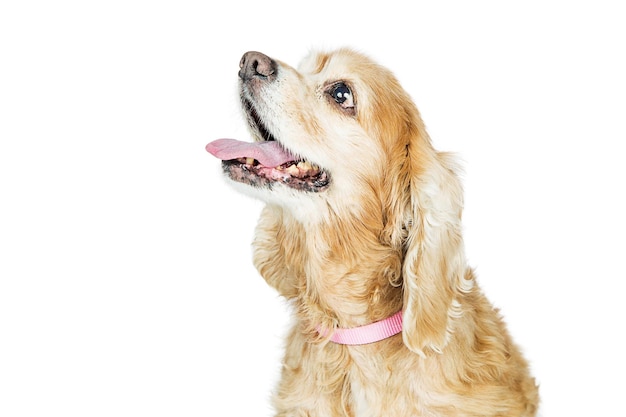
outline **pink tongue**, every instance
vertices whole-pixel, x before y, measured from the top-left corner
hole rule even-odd
[[[276,141],[256,142],[253,143],[240,141],[233,139],[220,139],[209,143],[206,147],[207,151],[216,157],[223,160],[229,160],[241,158],[254,158],[261,164],[268,167],[275,167],[297,159],[288,152]]]

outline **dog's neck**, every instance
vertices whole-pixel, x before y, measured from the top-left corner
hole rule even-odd
[[[390,274],[400,274],[401,264],[400,255],[389,248],[382,245],[379,241],[375,230],[362,230],[368,227],[358,222],[337,222],[307,234],[312,245],[308,245],[310,263],[308,281],[308,286],[313,287],[318,295],[338,317],[342,321],[358,321],[358,323],[340,323],[340,325],[362,325],[388,316],[388,313],[395,313],[399,308],[392,308],[396,311],[375,312],[380,304],[387,306],[394,301],[388,299],[401,291],[391,286]]]
[[[276,207],[267,207],[259,225],[255,242],[255,261],[262,275],[285,296],[295,301],[299,317],[311,327],[321,325],[325,328],[341,327],[346,328],[365,325],[384,319],[398,312],[402,306],[401,276],[402,251],[381,242],[382,221],[371,214],[358,217],[335,217],[324,223],[314,224],[304,224],[289,214]],[[265,248],[270,239],[277,253],[268,252]],[[266,219],[274,223],[268,227],[264,224]],[[266,236],[267,242],[261,242],[261,235]],[[274,264],[281,260],[285,265]]]

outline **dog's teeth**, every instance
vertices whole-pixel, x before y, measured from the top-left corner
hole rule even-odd
[[[299,170],[297,166],[295,165],[291,165],[286,168],[287,173],[293,176],[293,175],[297,175],[299,172]]]
[[[305,171],[308,171],[313,169],[313,167],[310,162],[306,161],[302,161],[297,164],[297,166],[298,168]]]
[[[251,165],[255,164],[254,163],[254,158],[250,157],[246,158],[246,164]]]
[[[297,167],[304,171],[311,171],[319,169],[317,165],[314,165],[307,161],[303,161],[305,162],[299,162]]]

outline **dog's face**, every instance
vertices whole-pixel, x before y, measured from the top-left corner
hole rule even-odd
[[[406,148],[410,130],[422,125],[417,112],[408,96],[388,70],[374,63],[363,55],[346,49],[328,53],[311,53],[296,70],[288,65],[257,52],[248,52],[241,60],[239,76],[241,103],[255,142],[276,142],[291,154],[293,158],[283,157],[278,166],[267,166],[246,154],[224,164],[225,171],[232,180],[245,186],[243,190],[271,203],[275,203],[304,215],[310,220],[312,213],[321,213],[321,207],[349,205],[361,200],[364,190],[373,191],[381,186],[381,180],[391,164],[403,162],[398,157],[406,156]],[[270,146],[272,152],[280,152]]]

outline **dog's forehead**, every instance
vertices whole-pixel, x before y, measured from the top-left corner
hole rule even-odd
[[[300,63],[298,67],[298,71],[305,74],[318,74],[324,76],[334,76],[341,74],[352,73],[351,69],[360,61],[366,58],[363,57],[359,58],[355,52],[347,49],[344,49],[331,52],[323,52],[315,51],[308,54]]]

